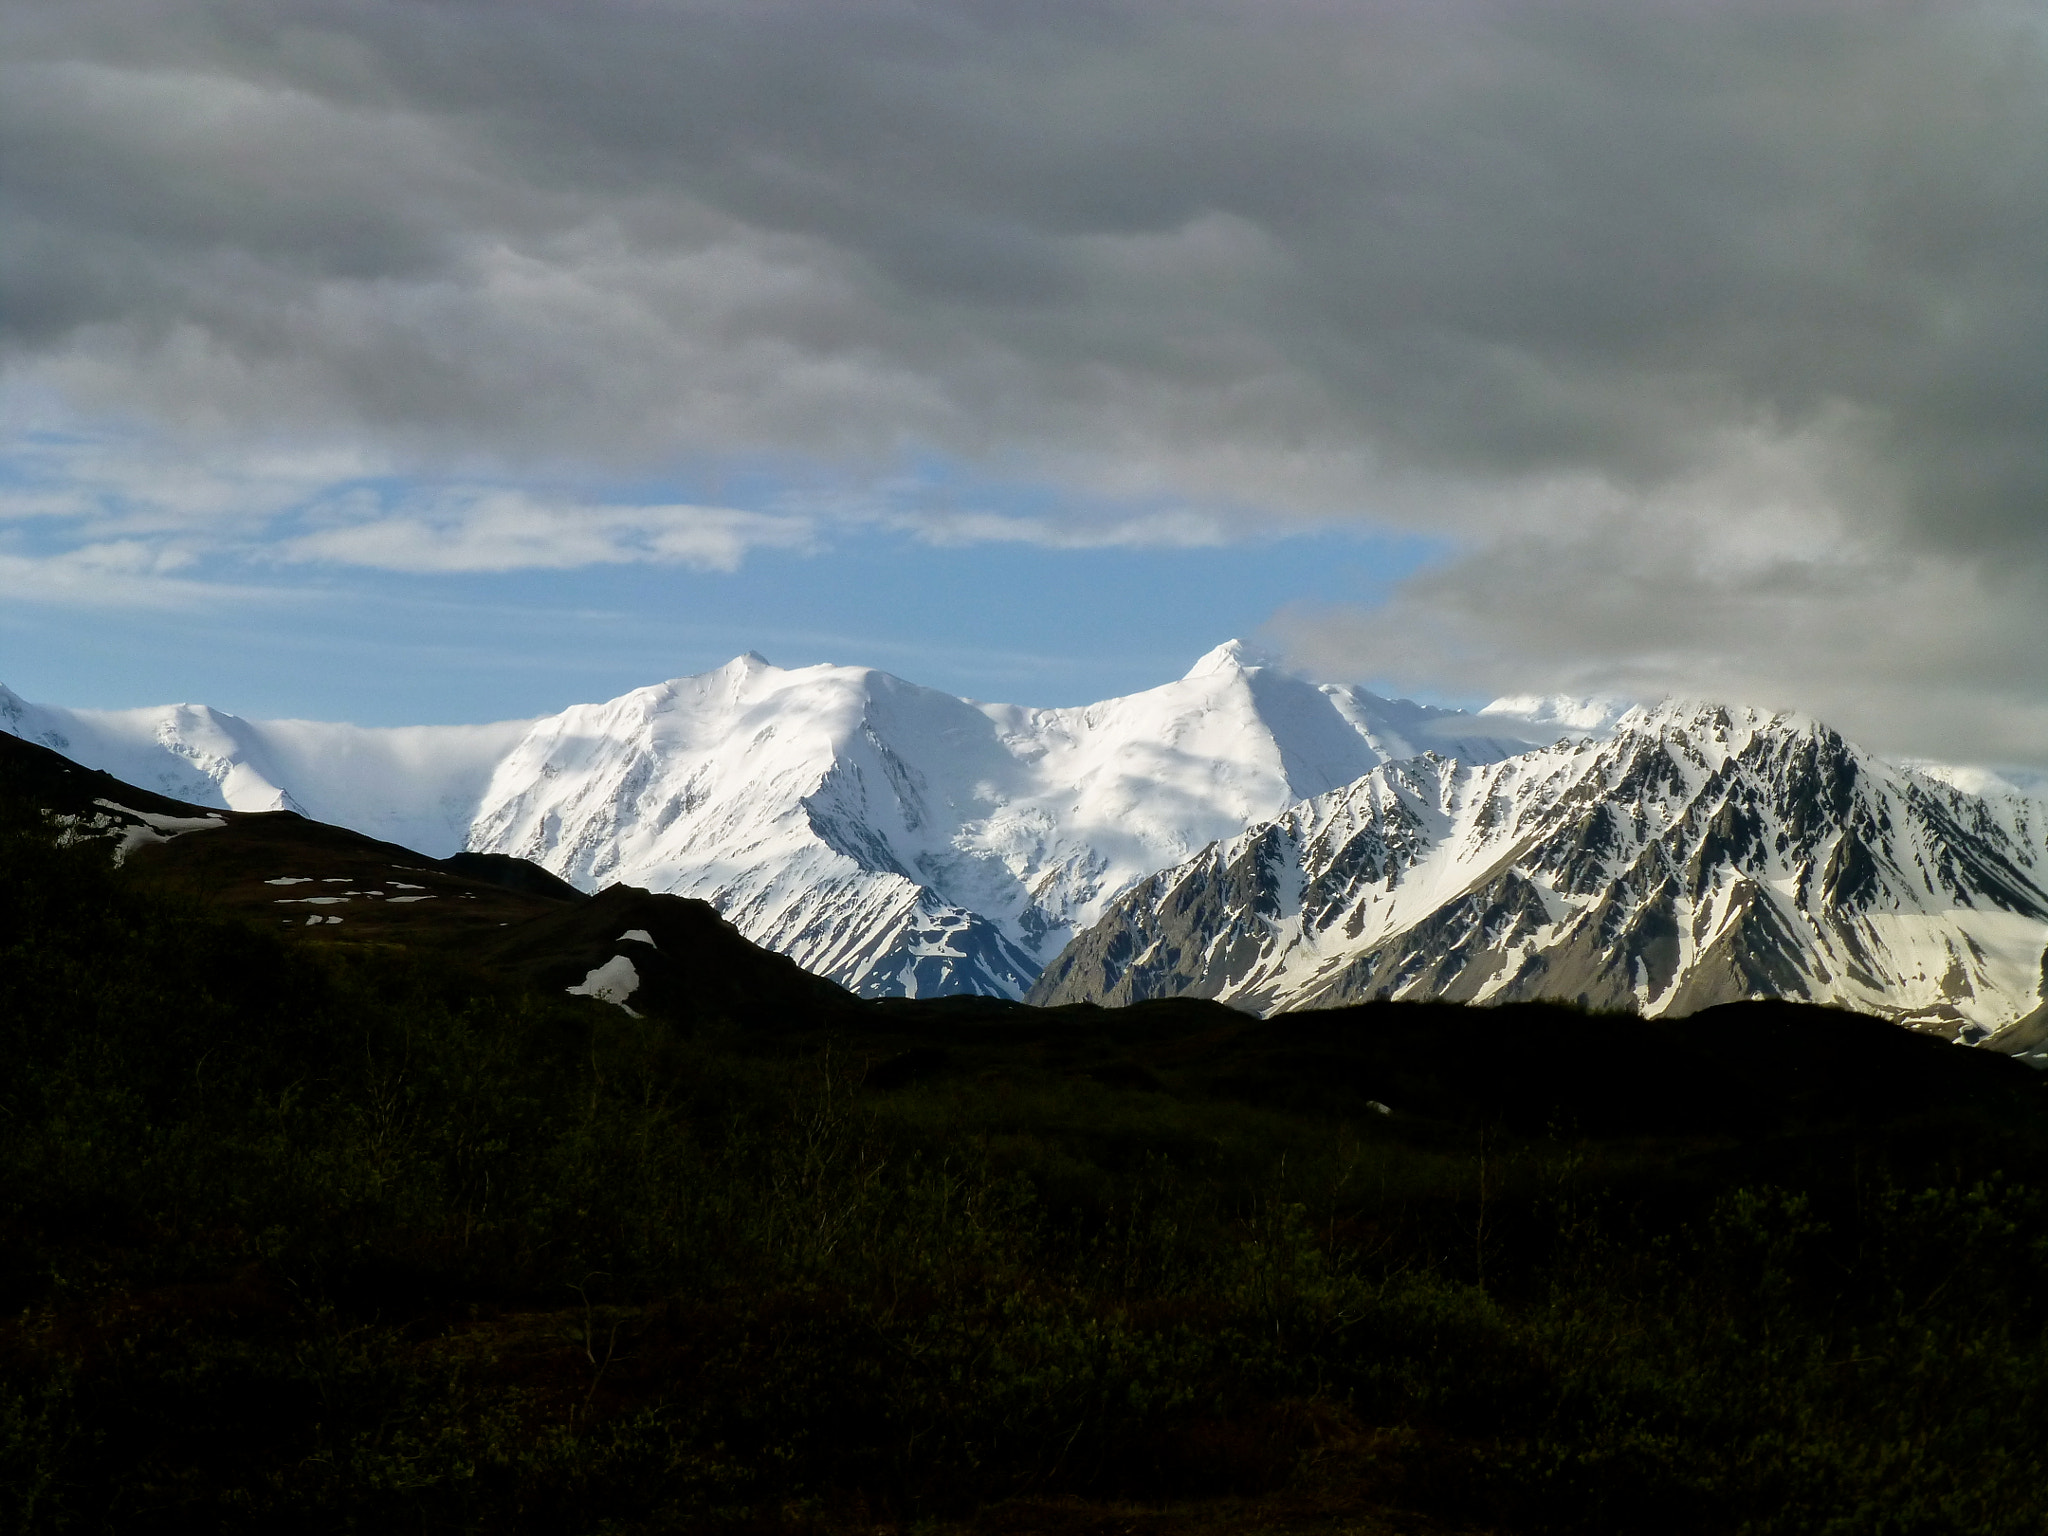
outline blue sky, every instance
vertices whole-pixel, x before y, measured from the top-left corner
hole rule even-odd
[[[987,0],[68,0],[0,9],[0,679],[52,704],[204,701],[245,712],[419,722],[535,713],[759,650],[778,662],[864,661],[943,688],[1025,702],[1073,702],[1156,684],[1223,637],[1256,634],[1307,674],[1448,702],[1525,692],[1701,695],[1809,710],[1879,751],[2048,767],[2048,7],[2038,0],[1866,6],[1819,0],[1174,4]]]
[[[248,716],[346,719],[365,724],[448,723],[533,715],[715,666],[748,649],[786,667],[822,662],[871,665],[965,696],[1041,705],[1081,703],[1156,686],[1224,639],[1256,636],[1290,602],[1371,603],[1444,552],[1436,540],[1340,527],[1279,538],[1154,546],[1053,547],[1026,540],[934,542],[928,533],[824,516],[804,548],[747,549],[730,570],[654,561],[507,571],[390,571],[336,563],[280,564],[270,555],[288,536],[270,527],[246,549],[196,560],[169,578],[192,588],[156,603],[9,602],[0,612],[0,680],[31,699],[107,709],[174,700],[204,701]],[[987,485],[925,465],[913,498],[895,476],[896,495],[1020,520],[1044,511],[1046,491]],[[768,508],[829,503],[812,472],[800,490],[757,470],[726,480],[727,494]],[[379,493],[396,502],[415,500],[432,486],[386,480]],[[642,504],[675,503],[642,486]],[[295,525],[301,509],[288,507],[274,522]]]

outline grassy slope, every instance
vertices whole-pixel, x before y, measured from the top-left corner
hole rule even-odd
[[[111,874],[97,848],[60,848],[17,806],[0,829],[0,1518],[15,1529],[560,1530],[953,1528],[2038,1531],[2048,1209],[2031,1181],[2048,1138],[2025,1070],[1842,1017],[1765,1009],[1655,1028],[1549,1010],[1386,1009],[1261,1023],[1201,1005],[1036,1014],[962,1001],[679,1028],[507,985],[401,948],[311,946]]]

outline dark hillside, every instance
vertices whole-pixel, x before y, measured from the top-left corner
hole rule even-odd
[[[87,768],[49,748],[6,732],[0,732],[0,791],[14,808],[29,804],[55,816],[89,817],[108,800],[136,811],[183,817],[202,817],[218,814],[122,781],[103,771]]]
[[[300,943],[411,953],[485,977],[560,994],[620,953],[630,953],[639,981],[628,1003],[637,1012],[688,1024],[710,1019],[775,1023],[791,1012],[832,1016],[853,1006],[844,990],[748,943],[705,903],[617,886],[592,899],[525,859],[465,852],[441,860],[289,812],[221,812],[173,801],[84,769],[44,747],[0,733],[0,791],[45,814],[68,817],[72,834],[95,833],[112,848],[132,829],[141,828],[146,839],[124,851],[121,876],[125,883],[202,902],[209,913],[238,915]],[[176,822],[162,835],[139,813]],[[647,934],[647,942],[619,941],[628,932]]]
[[[805,971],[786,957],[753,947],[707,903],[615,885],[576,905],[559,907],[480,939],[462,951],[467,960],[494,975],[512,977],[552,995],[561,993],[615,956],[626,956],[634,966],[639,983],[624,1001],[636,1012],[686,1025],[714,1021],[811,1032],[862,1013],[862,1008],[842,987]]]
[[[1084,1004],[1039,1010],[980,998],[881,1003],[867,1036],[909,1051],[936,1048],[959,1071],[1004,1047],[1099,1078],[1113,1076],[1189,1093],[1334,1118],[1358,1118],[1377,1102],[1407,1118],[1472,1126],[1486,1124],[1537,1137],[1557,1128],[1600,1137],[1743,1137],[1892,1123],[1902,1117],[1956,1111],[2001,1120],[2048,1106],[2048,1079],[2003,1057],[1961,1048],[1857,1014],[1780,1001],[1725,1005],[1681,1019],[1650,1020],[1530,1003],[1481,1008],[1425,1003],[1378,1003],[1257,1018],[1202,1000],[1159,1000],[1110,1009]],[[918,1075],[931,1078],[948,1070],[934,1053]]]
[[[169,892],[198,896],[216,911],[235,912],[265,924],[311,929],[304,937],[330,942],[458,943],[582,899],[581,894],[526,861],[470,855],[443,861],[287,811],[236,812],[186,805],[81,766],[37,744],[0,732],[0,791],[15,803],[64,819],[71,836],[95,836],[114,847],[127,843],[121,857],[127,878]]]
[[[1261,1020],[1207,1003],[1037,1010],[974,999],[862,1004],[747,946],[700,906],[621,889],[578,902],[503,886],[301,820],[228,817],[111,863],[120,828],[77,840],[96,799],[189,820],[95,783],[61,809],[45,762],[10,752],[0,765],[0,1520],[19,1531],[687,1531],[2038,1532],[2045,1508],[2037,1424],[2048,1404],[2048,1232],[2042,1080],[2015,1063],[1822,1010],[1744,1004],[1662,1023],[1554,1009],[1389,1005]],[[339,926],[278,919],[283,877],[355,892]],[[562,988],[624,954],[644,1017]],[[375,904],[426,890],[453,916],[409,928]],[[477,920],[495,889],[523,915]]]

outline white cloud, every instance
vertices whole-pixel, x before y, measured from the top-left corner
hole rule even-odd
[[[1099,520],[1080,524],[1048,516],[1026,516],[988,511],[890,511],[874,519],[882,526],[910,533],[923,542],[946,548],[985,543],[1018,543],[1056,549],[1143,548],[1213,548],[1231,543],[1235,533],[1223,516],[1189,509],[1163,510],[1096,514]]]
[[[751,549],[813,550],[818,542],[815,517],[669,503],[602,503],[490,484],[445,484],[422,490],[360,452],[324,446],[294,450],[211,445],[130,429],[71,430],[50,403],[20,388],[2,398],[18,428],[0,442],[0,551],[12,556],[15,588],[26,591],[45,573],[44,600],[156,604],[240,590],[230,582],[164,584],[162,577],[200,564],[258,566],[313,562],[412,572],[503,571],[627,563],[672,564],[703,571],[735,571]],[[96,570],[121,578],[96,589],[84,576]]]
[[[361,449],[329,443],[285,448],[272,443],[198,443],[128,425],[83,425],[59,402],[19,384],[0,391],[0,418],[9,424],[0,438],[0,530],[36,522],[73,543],[114,536],[143,539],[186,538],[213,545],[260,532],[336,483],[378,474],[387,466]]]
[[[178,574],[194,562],[188,551],[163,549],[141,541],[115,541],[90,544],[49,555],[22,554],[0,548],[0,597],[12,603],[56,605],[88,609],[194,610],[230,603],[268,602],[282,595],[250,583],[221,584]]]
[[[698,570],[732,572],[753,549],[808,550],[816,532],[808,519],[703,506],[595,506],[542,500],[517,490],[450,491],[406,503],[390,513],[371,498],[348,498],[321,514],[331,525],[290,539],[277,550],[280,559],[297,562],[318,561],[405,572],[498,572],[630,563],[675,564]]]
[[[709,572],[735,572],[754,549],[817,554],[836,535],[889,532],[930,544],[1025,543],[1052,548],[1191,548],[1225,544],[1238,532],[1218,515],[1187,508],[1114,507],[1087,521],[927,503],[927,488],[898,474],[880,475],[868,489],[807,494],[786,489],[775,511],[531,490],[506,484],[414,481],[362,452],[324,445],[237,447],[133,429],[77,430],[47,398],[18,387],[7,397],[19,428],[0,442],[0,549],[13,548],[20,582],[31,568],[73,573],[119,562],[125,579],[90,595],[95,603],[184,601],[158,589],[167,573],[210,561],[224,578],[204,591],[231,592],[226,569],[321,564],[413,573],[500,572],[626,564],[662,564]],[[87,587],[59,575],[42,595],[52,601],[77,599]]]

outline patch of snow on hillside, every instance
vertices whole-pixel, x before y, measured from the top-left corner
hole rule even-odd
[[[624,1001],[637,990],[640,980],[632,961],[624,956],[616,956],[587,973],[583,981],[564,989],[569,995],[586,996],[618,1006],[634,1018],[641,1016]]]

